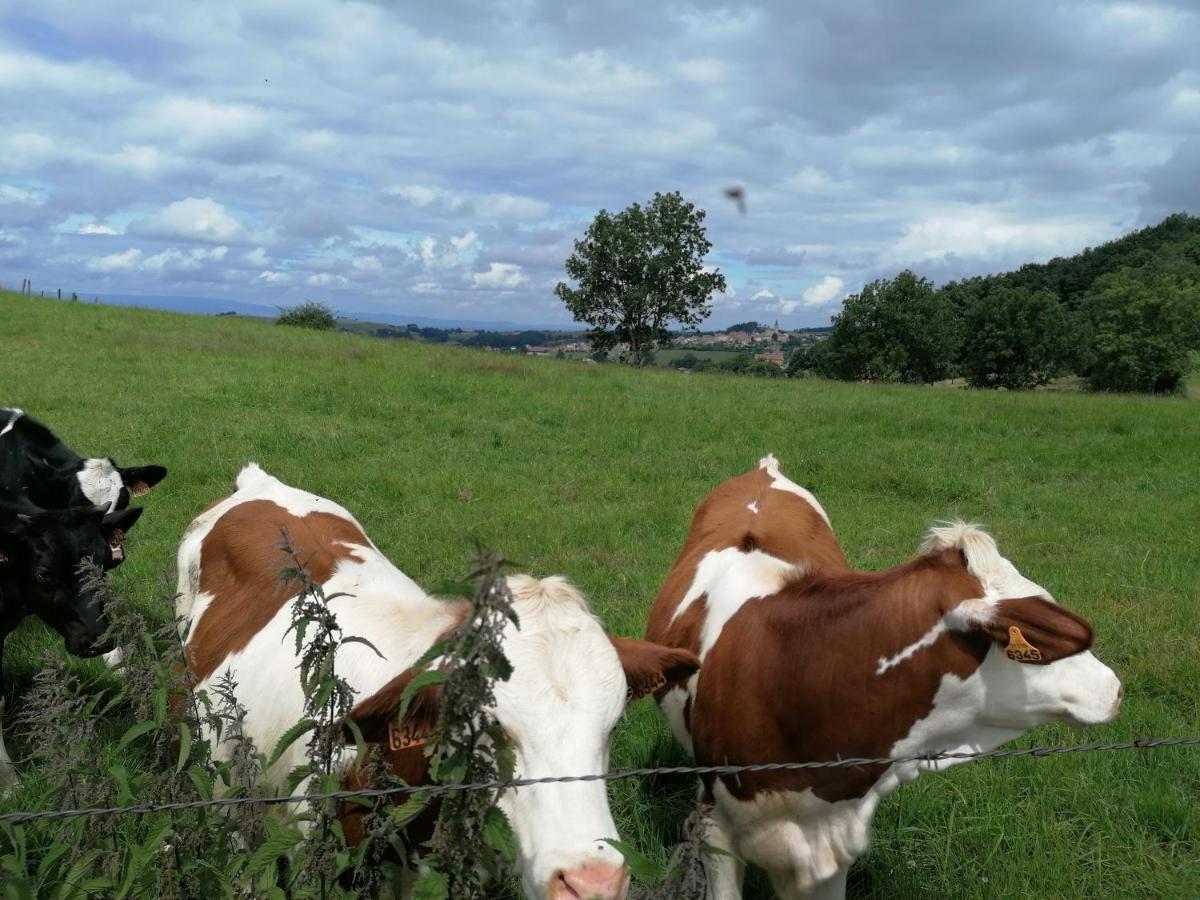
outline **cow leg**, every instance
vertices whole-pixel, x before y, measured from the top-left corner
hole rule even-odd
[[[0,797],[19,783],[19,779],[6,749],[3,738],[2,725],[0,725]],[[4,710],[4,702],[0,698],[0,718],[2,718]]]
[[[732,839],[727,830],[711,814],[703,818],[703,841],[716,852],[704,852],[703,860],[708,888],[707,895],[708,900],[740,900],[745,870],[744,862],[734,854]]]
[[[3,631],[0,635],[0,795],[4,794],[19,783],[16,771],[12,763],[4,743],[3,734],[3,717],[6,705],[4,695],[3,662],[3,646],[7,633]]]
[[[806,896],[811,900],[844,900],[846,892],[846,885],[849,866],[844,866],[831,878],[816,885]]]

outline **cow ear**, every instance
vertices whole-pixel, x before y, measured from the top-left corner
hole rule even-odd
[[[151,488],[166,477],[168,471],[165,467],[157,465],[122,468],[117,469],[123,483],[133,496],[141,496],[149,492]]]
[[[364,740],[369,744],[382,744],[389,750],[396,751],[423,746],[436,726],[440,714],[441,684],[431,684],[418,688],[411,698],[403,720],[398,718],[405,690],[421,670],[408,669],[384,685],[381,689],[352,708],[347,718],[355,723]],[[353,734],[346,728],[347,743],[354,743]]]
[[[683,682],[700,668],[700,660],[694,653],[681,648],[673,648],[641,640],[610,636],[626,675],[630,701],[636,700],[666,688]]]
[[[1088,650],[1092,644],[1094,636],[1091,626],[1080,616],[1041,597],[1032,596],[998,601],[993,617],[986,627],[993,639],[1003,647],[1007,656],[1014,661],[1038,665],[1044,665]]]
[[[141,516],[144,508],[138,507],[130,507],[125,509],[105,514],[100,523],[100,530],[105,539],[111,542],[116,538],[123,539],[123,535],[129,531]]]

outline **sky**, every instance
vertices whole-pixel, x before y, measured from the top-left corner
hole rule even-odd
[[[673,189],[706,211],[711,265],[726,275],[728,291],[714,297],[711,326],[753,319],[792,327],[827,324],[846,294],[907,267],[938,282],[1076,252],[1178,211],[1200,212],[1200,5],[1192,1],[1135,3],[1043,0],[819,0],[740,3],[529,0],[452,0],[423,4],[285,0],[156,4],[121,0],[0,2],[0,284],[95,293],[202,296],[281,306],[313,298],[340,310],[565,325],[571,318],[552,292],[574,243],[594,216]],[[745,214],[723,192],[734,184],[745,188]]]

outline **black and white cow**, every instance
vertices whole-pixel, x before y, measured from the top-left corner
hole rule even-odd
[[[3,699],[3,643],[26,615],[35,615],[63,636],[68,652],[86,658],[112,650],[101,640],[109,623],[80,564],[86,560],[108,572],[122,562],[124,537],[140,517],[142,508],[128,506],[130,495],[143,493],[167,475],[161,465],[121,469],[109,458],[84,458],[57,439],[48,428],[16,409],[0,408],[0,706]],[[0,734],[0,789],[13,780],[13,771]]]
[[[166,467],[156,465],[122,468],[110,457],[85,458],[65,444],[48,428],[19,409],[0,407],[0,487],[25,495],[30,501],[45,509],[96,506],[112,511],[127,507],[131,496],[144,494],[167,475]]]

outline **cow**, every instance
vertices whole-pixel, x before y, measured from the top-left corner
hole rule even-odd
[[[697,653],[702,667],[684,684],[664,686],[654,694],[672,730],[700,765],[778,763],[990,750],[1049,720],[1090,726],[1114,718],[1124,694],[1117,676],[1089,652],[1094,631],[1082,617],[1056,604],[1046,589],[1022,575],[981,528],[956,521],[931,528],[913,560],[881,572],[853,570],[832,531],[829,516],[814,495],[782,474],[777,459],[767,455],[754,470],[718,485],[697,507],[681,552],[658,594],[645,629],[647,640]],[[764,868],[780,898],[844,898],[848,867],[868,848],[871,819],[880,800],[923,772],[941,770],[952,760],[841,768],[770,771],[701,779],[701,800],[708,804],[707,841],[722,851],[707,857],[710,898],[740,898],[745,860]]]
[[[74,655],[88,658],[113,649],[103,637],[109,625],[87,573],[80,571],[80,562],[87,561],[105,571],[115,568],[121,557],[120,543],[143,512],[138,506],[112,511],[90,506],[47,510],[37,506],[22,495],[0,489],[0,699],[3,695],[3,645],[9,633],[28,615],[36,615],[63,637],[67,650]],[[16,779],[0,732],[0,787],[6,786]]]
[[[147,492],[167,475],[167,469],[160,465],[119,467],[111,457],[84,458],[58,439],[51,430],[18,408],[0,408],[0,486],[23,494],[35,504],[46,509],[94,506],[102,507],[110,512],[126,508],[131,496],[139,496]]]
[[[279,547],[284,532],[313,580],[321,585],[343,634],[369,638],[375,649],[354,642],[339,647],[335,667],[357,693],[350,715],[368,741],[379,743],[392,770],[411,783],[429,783],[424,749],[396,736],[420,733],[418,722],[395,722],[404,687],[414,677],[414,665],[430,646],[461,624],[470,607],[433,598],[381,554],[352,514],[332,501],[287,485],[251,463],[238,474],[235,493],[205,510],[187,529],[178,552],[178,613],[185,621],[185,654],[195,690],[203,692],[224,676],[233,679],[246,714],[244,731],[257,747],[269,749],[304,713],[304,698],[297,674],[297,649],[289,632],[298,585],[279,578],[282,567],[292,564]],[[509,576],[519,627],[506,626],[501,647],[512,665],[512,678],[496,683],[493,714],[514,748],[517,778],[606,772],[612,731],[628,701],[689,677],[699,664],[692,652],[607,635],[578,590],[562,577]],[[517,837],[517,864],[526,896],[533,898],[622,898],[628,889],[628,869],[606,840],[617,836],[602,781],[525,787],[504,792],[500,801]],[[263,775],[265,785],[282,785],[288,772],[304,761],[304,747],[294,743]],[[421,723],[436,715],[437,688],[421,691]],[[346,784],[359,784],[349,746],[341,770]],[[218,742],[218,759],[230,750]]]
[[[18,408],[0,408],[0,692],[3,688],[3,641],[27,614],[35,614],[63,636],[69,653],[85,657],[105,653],[106,663],[115,664],[119,654],[100,639],[107,628],[107,620],[85,575],[78,570],[85,559],[107,572],[124,561],[123,539],[143,511],[129,505],[130,497],[144,493],[164,478],[168,470],[158,465],[121,468],[109,457],[84,458],[58,439],[51,430]],[[0,733],[0,786],[12,782],[15,777]]]

